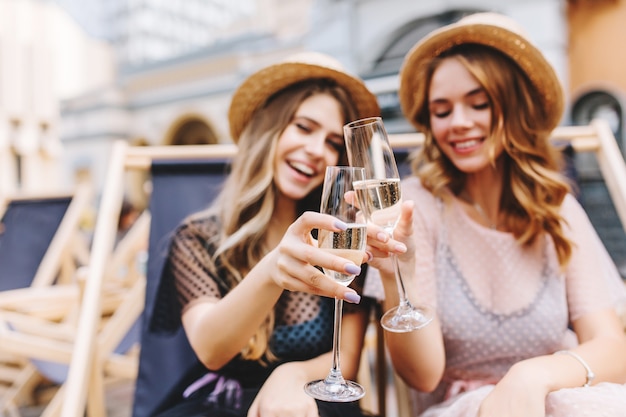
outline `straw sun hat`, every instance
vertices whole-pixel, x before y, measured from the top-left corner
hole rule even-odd
[[[429,61],[455,46],[463,44],[480,44],[494,48],[512,59],[526,74],[539,94],[547,116],[546,125],[550,130],[557,126],[560,121],[564,108],[563,91],[556,73],[539,49],[531,43],[522,27],[509,17],[489,12],[470,15],[454,23],[435,30],[418,42],[406,55],[400,73],[399,98],[404,115],[418,130],[425,128],[416,121],[416,114],[420,110],[416,108],[416,94],[425,94],[425,86],[419,84],[425,82],[425,70]]]
[[[348,73],[337,60],[327,55],[315,52],[303,52],[288,57],[282,61],[264,68],[250,75],[234,92],[229,110],[229,120],[231,135],[234,142],[238,142],[240,135],[255,111],[259,108],[275,93],[293,84],[306,80],[316,78],[333,80],[347,91],[356,106],[359,118],[378,116],[380,111],[376,96],[366,87],[362,80]]]

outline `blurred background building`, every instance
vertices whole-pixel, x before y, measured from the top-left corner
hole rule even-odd
[[[624,153],[625,145],[624,123],[626,100],[626,55],[620,54],[626,34],[626,0],[169,0],[0,0],[0,191],[64,186],[86,178],[99,187],[104,179],[109,148],[116,139],[144,145],[215,143],[230,142],[226,114],[232,90],[251,72],[296,51],[315,50],[331,54],[364,79],[379,98],[386,124],[390,132],[405,132],[413,130],[402,118],[396,93],[398,69],[405,54],[414,43],[431,30],[477,11],[496,11],[510,16],[526,28],[531,38],[554,65],[565,86],[568,106],[562,124],[587,124],[594,116],[608,120]],[[601,191],[601,182],[594,159],[582,158],[577,162],[582,181],[586,181],[599,208],[595,223],[618,264],[626,265],[626,236],[607,212],[608,196]],[[142,204],[141,196],[130,195],[138,206]]]

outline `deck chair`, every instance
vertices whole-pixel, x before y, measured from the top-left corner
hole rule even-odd
[[[77,263],[84,261],[87,248],[79,233],[79,224],[91,198],[90,186],[80,184],[73,193],[41,195],[29,195],[25,194],[5,198],[0,203],[0,266],[0,291],[33,286],[44,286],[52,284],[58,277],[60,281],[65,281],[74,274]],[[76,262],[73,258],[80,257]]]
[[[90,257],[90,262],[78,317],[76,338],[73,344],[67,377],[62,387],[63,392],[58,407],[59,415],[76,417],[83,416],[86,410],[89,416],[106,416],[106,407],[104,391],[104,377],[108,371],[113,373],[130,367],[136,375],[138,360],[124,362],[121,357],[115,357],[111,351],[114,339],[119,340],[119,336],[130,328],[141,314],[145,301],[154,296],[154,286],[150,282],[148,292],[144,296],[146,281],[143,275],[143,291],[131,297],[132,302],[125,304],[131,312],[114,311],[120,319],[111,330],[117,332],[117,337],[107,338],[99,331],[103,309],[105,308],[107,280],[106,267],[111,256],[118,217],[121,208],[125,177],[128,172],[135,170],[149,170],[153,160],[180,159],[196,159],[203,156],[229,158],[234,154],[236,148],[232,145],[159,147],[130,147],[122,140],[113,145],[111,153],[106,182],[103,189]],[[171,208],[176,209],[188,203],[183,200],[175,200],[170,198],[170,208],[166,209],[166,214]],[[155,341],[143,345],[141,362],[153,360],[145,359]],[[152,271],[155,267],[154,263],[158,255],[156,251],[148,260],[148,269]],[[162,372],[153,383],[165,382],[170,375]],[[150,233],[152,242],[158,232],[153,229]],[[160,399],[153,393],[152,402]],[[145,406],[154,408],[154,403]],[[178,185],[171,190],[177,191]]]
[[[137,417],[150,416],[169,407],[183,394],[173,388],[186,378],[190,384],[198,375],[193,376],[188,373],[197,363],[196,355],[191,348],[182,327],[176,333],[166,334],[155,332],[150,325],[155,318],[156,313],[154,307],[158,300],[160,280],[170,240],[170,234],[185,216],[208,206],[219,190],[227,172],[229,161],[232,155],[211,152],[210,148],[205,148],[209,154],[197,154],[198,160],[153,160],[151,172],[152,184],[152,193],[149,207],[153,217],[151,226],[146,303],[143,315],[142,345],[138,379],[136,384],[132,416]],[[358,378],[368,391],[374,388],[367,353],[365,351]],[[368,400],[372,402],[376,401],[376,396],[369,393]],[[363,404],[370,410],[374,409],[375,404]],[[176,203],[180,201],[185,201],[184,205]]]
[[[164,147],[129,147],[121,143],[115,145],[109,177],[113,183],[108,183],[103,195],[101,211],[118,209],[121,171],[134,169],[151,170],[152,189],[149,210],[152,216],[147,272],[148,278],[142,322],[141,350],[132,411],[134,416],[150,416],[167,406],[179,394],[171,390],[197,361],[182,329],[173,334],[154,333],[149,325],[154,318],[154,305],[157,300],[158,288],[171,232],[186,215],[207,206],[216,193],[227,171],[229,162],[236,151],[235,145],[219,145]],[[65,385],[66,395],[63,405],[63,416],[77,416],[84,411],[86,390],[88,415],[100,415],[93,410],[102,411],[102,398],[91,399],[94,392],[98,395],[101,391],[94,384],[88,366],[90,362],[100,360],[100,353],[94,347],[93,336],[81,334],[76,346],[68,380]],[[86,295],[82,314],[84,327],[90,328],[87,317],[93,316],[98,302],[98,291],[103,277],[93,274],[87,282]],[[92,256],[107,248],[103,236],[95,241]],[[110,230],[110,225],[96,230],[96,234]]]
[[[77,336],[77,325],[80,321],[83,298],[91,265],[89,259],[87,264],[78,270],[73,281],[44,287],[24,288],[0,293],[0,351],[10,353],[28,361],[32,368],[52,382],[60,386],[43,412],[42,416],[54,416],[59,414],[64,396],[63,387],[66,380]],[[102,302],[99,309],[100,316],[94,330],[98,337],[97,347],[107,355],[97,365],[102,377],[98,382],[103,383],[105,377],[128,378],[134,379],[136,375],[137,351],[130,348],[139,340],[137,329],[145,285],[145,278],[136,258],[146,246],[149,222],[149,213],[145,213],[134,224],[107,259],[101,271],[108,278],[102,287]]]
[[[80,222],[91,201],[91,188],[85,184],[79,184],[73,192],[53,194],[22,194],[11,197],[5,197],[0,203],[0,298],[11,298],[10,294],[19,289],[43,289],[55,283],[66,282],[74,275],[78,267],[86,262],[88,249],[84,234],[80,230]],[[15,355],[0,349],[0,412],[13,413],[18,404],[31,401],[34,387],[41,382],[42,376],[35,366],[20,355]]]
[[[150,325],[155,315],[154,306],[158,299],[158,291],[172,231],[187,215],[207,207],[217,194],[227,172],[229,160],[221,155],[215,156],[203,155],[203,159],[178,161],[153,161],[151,170],[152,186],[152,193],[149,207],[153,217],[150,235],[148,277],[141,343],[140,365],[133,406],[133,417],[149,416],[171,405],[173,400],[183,394],[172,389],[182,378],[189,377],[188,372],[197,362],[196,356],[191,348],[182,328],[171,334],[165,334],[153,331]]]
[[[565,174],[575,179],[575,174],[572,170],[572,161],[567,162],[568,155],[570,159],[575,153],[589,152],[594,154],[599,166],[615,210],[624,230],[626,231],[626,164],[617,144],[616,140],[607,122],[598,119],[585,126],[559,126],[553,131],[552,139],[558,147],[563,148],[566,158]],[[397,417],[411,417],[416,415],[415,406],[412,401],[411,391],[401,379],[392,370],[389,362],[382,362],[380,366],[387,369],[380,378],[384,380],[391,374],[391,394],[387,400],[392,401],[397,408]],[[423,135],[417,133],[389,135],[394,151],[399,150],[399,155],[403,155],[406,150],[417,149],[423,142]],[[620,311],[626,332],[626,305],[624,309]],[[379,351],[378,356],[384,357]],[[381,417],[387,414],[381,413]]]

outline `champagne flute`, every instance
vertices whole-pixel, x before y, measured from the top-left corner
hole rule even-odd
[[[346,230],[337,232],[320,229],[318,233],[318,246],[322,249],[345,258],[360,266],[365,255],[367,231],[367,226],[359,210],[345,198],[346,192],[354,192],[353,183],[364,180],[364,169],[345,166],[328,166],[326,170],[322,193],[321,212],[332,215],[349,225]],[[305,385],[305,392],[316,399],[332,402],[350,402],[355,401],[363,397],[365,393],[363,387],[355,382],[344,379],[341,372],[339,356],[341,333],[341,324],[343,300],[335,298],[334,326],[332,356],[332,364],[329,374],[323,379],[310,382]],[[325,274],[343,285],[348,286],[356,276],[324,268]]]
[[[345,125],[344,129],[348,158],[351,166],[365,168],[365,181],[358,181],[355,185],[360,206],[369,222],[382,227],[392,237],[395,228],[400,217],[401,195],[400,179],[394,155],[381,117],[372,117],[354,121]],[[399,305],[386,312],[381,319],[381,325],[388,331],[401,333],[418,329],[428,324],[434,318],[432,308],[425,306],[413,306],[408,298],[407,292],[400,271],[397,257],[393,254],[392,258],[400,300]]]

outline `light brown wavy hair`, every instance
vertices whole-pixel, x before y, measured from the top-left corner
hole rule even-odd
[[[572,253],[572,243],[565,235],[563,228],[564,220],[560,214],[561,203],[570,189],[569,181],[560,173],[563,166],[562,155],[550,141],[551,127],[547,125],[545,110],[539,105],[540,97],[527,76],[510,58],[490,47],[474,44],[466,44],[454,47],[427,63],[414,75],[423,79],[415,95],[418,99],[415,121],[425,128],[425,143],[412,162],[412,171],[434,195],[443,196],[446,187],[457,196],[465,186],[466,177],[439,149],[430,129],[429,88],[433,74],[444,58],[454,57],[476,78],[487,94],[492,113],[491,138],[502,143],[504,150],[500,157],[504,171],[504,186],[499,209],[506,214],[506,226],[521,244],[530,244],[544,232],[549,234],[553,240],[560,265],[565,267]],[[495,166],[495,145],[491,150],[492,162]]]
[[[221,232],[212,242],[217,248],[214,254],[214,261],[222,273],[226,272],[228,284],[232,290],[260,260],[270,251],[266,240],[271,219],[275,214],[275,203],[278,191],[274,182],[274,158],[278,139],[294,117],[297,110],[304,100],[318,94],[328,94],[335,98],[340,105],[345,123],[357,118],[357,111],[347,92],[333,81],[325,79],[314,79],[295,84],[280,91],[269,98],[265,104],[256,111],[242,133],[238,143],[238,153],[232,162],[230,174],[210,211],[217,215],[222,225]],[[277,359],[268,345],[274,326],[274,315],[272,311],[241,353],[243,358],[266,363]],[[320,211],[321,185],[298,203],[298,215],[308,210]],[[340,154],[339,163],[347,165],[345,148]]]

